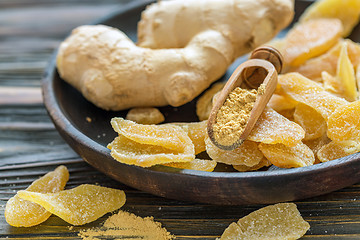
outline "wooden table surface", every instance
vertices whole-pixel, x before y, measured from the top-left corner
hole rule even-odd
[[[125,190],[128,200],[122,209],[143,217],[151,215],[179,239],[215,239],[231,223],[264,205],[230,206],[217,206],[166,199],[133,189],[113,180],[94,169],[82,160],[61,138],[49,118],[42,102],[41,93],[41,76],[53,51],[70,30],[79,25],[91,22],[97,18],[104,16],[129,3],[132,0],[107,0],[103,1],[87,0],[0,0],[0,239],[78,239],[77,234],[79,230],[99,225],[109,214],[90,224],[72,228],[65,222],[55,216],[51,216],[48,220],[39,226],[28,228],[17,228],[9,226],[5,221],[4,212],[6,201],[19,190],[24,189],[33,181],[61,164],[67,165],[70,173],[67,189],[85,183],[101,185]],[[302,239],[360,239],[360,183],[323,196],[295,202],[303,217],[310,223],[311,228]]]

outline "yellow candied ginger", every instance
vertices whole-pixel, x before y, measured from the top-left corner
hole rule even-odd
[[[346,100],[351,101],[355,101],[357,98],[358,93],[357,95],[356,83],[354,67],[352,64],[348,55],[347,47],[347,43],[345,41],[342,45],[340,54],[337,67],[337,78],[339,82],[338,88],[340,92],[340,96],[344,97]]]
[[[240,172],[255,171],[260,169],[264,167],[267,167],[271,165],[271,162],[269,161],[264,157],[259,163],[255,165],[250,167],[245,165],[233,165],[233,168],[238,171]]]
[[[325,162],[344,157],[350,155],[359,151],[360,149],[355,147],[347,146],[340,145],[333,141],[331,141],[331,142],[321,147],[317,152],[317,156],[318,158],[321,162]]]
[[[281,168],[292,168],[308,166],[313,165],[315,161],[315,157],[313,152],[308,146],[301,142],[293,147],[289,147],[282,144],[266,144],[260,143],[259,148],[267,159],[274,165]]]
[[[200,122],[177,123],[170,123],[166,125],[173,125],[181,127],[188,135],[194,145],[195,150],[195,154],[198,154],[204,151],[205,151],[205,136],[207,136],[207,130],[206,132],[207,125],[207,121],[202,121]]]
[[[274,93],[270,99],[268,106],[278,112],[281,112],[285,110],[291,110],[295,108],[297,104],[298,103],[291,98],[284,94]]]
[[[308,21],[308,20],[320,18],[333,18],[340,19],[342,23],[343,27],[343,31],[342,36],[346,36],[350,34],[352,30],[356,25],[359,21],[360,13],[360,1],[356,0],[318,0],[308,7],[305,11],[300,18],[300,22]]]
[[[299,103],[295,109],[294,116],[293,114],[294,120],[294,121],[300,125],[305,131],[305,136],[304,140],[309,140],[318,138],[322,136],[326,133],[327,127],[326,123],[323,117],[316,111],[312,108],[304,104],[300,103]]]
[[[169,149],[179,151],[183,151],[188,145],[189,141],[191,141],[185,132],[180,130],[180,132],[178,127],[172,126],[166,124],[162,125],[150,125],[138,124],[132,121],[128,120],[119,117],[111,119],[111,124],[114,130],[121,135],[129,139],[138,143],[145,144],[160,146]]]
[[[335,96],[328,92],[321,86],[317,83],[305,77],[298,73],[287,73],[278,77],[278,83],[281,87],[286,93],[288,95],[295,100],[311,107],[319,113],[327,121],[330,115],[339,107],[348,103],[345,99]]]
[[[340,91],[338,79],[334,76],[333,76],[326,71],[322,71],[324,72],[321,72],[321,78],[323,85],[324,89],[329,92],[334,93],[332,94],[339,95],[340,93]]]
[[[18,196],[24,199],[38,204],[45,208],[48,211],[61,218],[67,222],[74,225],[82,225],[94,221],[107,213],[118,209],[124,205],[126,200],[125,194],[122,190],[108,188],[95,185],[84,184],[75,188],[54,193],[42,193],[27,191],[19,191]]]
[[[358,64],[356,68],[355,79],[356,79],[356,83],[358,91],[357,100],[360,100],[360,64]]]
[[[325,145],[332,141],[327,137],[327,134],[324,134],[324,135],[320,137],[315,139],[309,140],[304,141],[304,145],[305,143],[313,152],[315,156],[315,164],[319,163],[321,162],[317,156],[318,151]]]
[[[354,68],[348,56],[347,46],[347,42],[343,42],[340,54],[337,65],[337,71],[336,76],[331,76],[328,72],[324,71],[322,73],[322,77],[324,88],[328,91],[336,95],[337,96],[342,97],[349,101],[354,101],[357,99],[358,95],[356,84],[356,80]]]
[[[343,145],[356,147],[356,146],[360,145],[360,101],[355,101],[336,109],[332,115],[330,115],[328,122],[328,130],[327,134],[330,139],[334,141]]]
[[[345,40],[342,40],[328,51],[324,54],[323,54],[318,57],[310,59],[303,64],[298,67],[291,68],[290,71],[297,72],[308,78],[313,80],[317,80],[321,79],[321,73],[324,71],[328,72],[331,75],[336,75],[337,66],[342,46],[344,42],[347,44],[347,48],[348,56],[351,62],[354,66],[358,66],[360,63],[360,58],[358,57],[360,54],[360,45],[348,39]]]
[[[299,211],[294,203],[278,203],[280,204],[271,205],[264,207],[251,213],[243,218],[239,219],[237,223],[231,223],[221,236],[220,240],[235,240],[233,239],[250,240],[258,239],[265,240],[292,240],[301,238],[308,230],[310,226],[301,216]]]
[[[224,163],[230,165],[244,165],[250,167],[257,165],[262,160],[264,156],[258,148],[258,143],[250,141],[245,140],[242,145],[235,149],[231,151],[223,150],[215,146],[212,142],[208,136],[205,140],[206,146],[206,151],[210,158],[218,162]]]
[[[119,134],[108,146],[109,149],[111,149],[111,156],[116,160],[122,163],[144,167],[148,167],[159,164],[163,164],[173,162],[189,162],[195,159],[194,150],[194,145],[190,142],[187,148],[183,151],[177,151],[165,148],[161,146],[145,144],[138,143],[127,138]],[[183,130],[180,128],[178,129],[181,131]]]
[[[119,133],[119,136],[114,139],[108,146],[111,151],[111,156],[118,161],[126,164],[135,165],[143,167],[149,167],[158,164],[162,164],[172,162],[188,162],[195,159],[195,154],[194,145],[186,132],[180,127],[168,124],[160,125],[145,125],[139,124],[120,118],[112,118],[111,123],[115,131]]]
[[[217,164],[217,162],[213,160],[197,159],[195,159],[189,162],[177,162],[167,163],[163,165],[167,166],[181,169],[185,169],[203,171],[212,172],[215,168]]]
[[[45,221],[50,217],[51,213],[41,206],[33,202],[22,199],[16,194],[15,196],[9,199],[6,205],[5,210],[5,218],[8,223],[12,226],[19,227],[28,227],[32,226],[37,225]],[[63,190],[69,178],[69,172],[65,166],[59,166],[53,171],[48,173],[42,177],[35,181],[26,189],[27,191],[43,193],[54,193]]]
[[[267,107],[261,115],[251,132],[247,139],[252,141],[257,142],[272,144],[281,143],[288,146],[294,146],[298,144],[304,138],[305,134],[304,130],[296,123],[289,120],[283,116],[272,109]]]
[[[294,66],[299,66],[307,60],[314,57],[318,56],[324,53],[328,50],[338,42],[341,36],[343,30],[341,21],[337,19],[316,19],[296,24],[288,33],[285,39],[285,45],[283,50],[284,60],[286,64]]]

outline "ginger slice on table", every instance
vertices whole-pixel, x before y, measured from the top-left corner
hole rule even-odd
[[[185,147],[183,151],[179,151],[173,150],[160,146],[156,145],[144,144],[133,141],[127,138],[122,135],[118,135],[108,146],[111,151],[111,156],[116,160],[122,163],[144,167],[150,167],[154,165],[167,163],[174,162],[189,162],[195,159],[194,146],[189,138],[188,147]],[[180,127],[178,131],[183,131]]]
[[[281,143],[288,146],[295,146],[304,138],[305,134],[304,130],[296,123],[289,120],[271,108],[267,107],[261,115],[247,139],[256,142],[266,143],[271,144]]]
[[[301,23],[297,23],[288,33],[285,38],[285,44],[283,49],[284,63],[287,65],[295,66],[299,66],[307,60],[314,57],[318,56],[324,53],[328,50],[338,42],[341,36],[343,30],[341,21],[337,19],[314,19]]]
[[[326,133],[327,127],[326,123],[323,117],[316,111],[312,108],[302,103],[300,103],[296,106],[295,111],[293,117],[294,115],[294,121],[300,125],[305,131],[305,136],[304,140],[309,140],[318,138],[322,136]]]
[[[250,141],[245,140],[244,143],[237,148],[231,151],[223,150],[215,146],[212,142],[208,136],[205,140],[206,146],[206,151],[210,158],[218,162],[224,163],[230,165],[244,165],[250,167],[257,165],[262,160],[264,156],[258,148],[258,143]]]
[[[150,107],[140,107],[136,108],[133,108],[129,110],[126,116],[126,120],[130,120],[140,124],[157,124],[163,122],[165,119],[164,115],[160,112],[158,108]]]
[[[308,230],[310,226],[301,216],[299,211],[294,203],[278,203],[280,204],[271,205],[264,207],[251,213],[243,218],[239,219],[237,223],[231,223],[221,236],[220,240],[233,240],[237,239],[246,240],[252,240],[256,239],[267,240],[292,240],[301,238]]]
[[[346,146],[350,146],[358,148],[360,144],[360,101],[356,101],[340,107],[335,110],[333,114],[329,116],[328,123],[328,129],[327,134],[330,139],[342,145]]]
[[[95,185],[84,184],[69,190],[65,190],[55,193],[40,193],[28,191],[19,191],[18,193],[19,197],[38,204],[45,208],[48,211],[61,218],[67,222],[74,225],[82,225],[94,221],[107,213],[118,209],[124,205],[126,200],[125,194],[122,190],[108,188]]]
[[[206,132],[207,125],[207,121],[203,121],[199,122],[195,122],[177,123],[169,123],[165,125],[174,125],[182,128],[188,135],[194,145],[195,150],[195,154],[198,154],[204,151],[205,151],[205,138],[207,135],[207,130]]]
[[[345,99],[335,96],[327,91],[319,84],[305,77],[298,73],[287,73],[278,77],[278,83],[287,95],[299,102],[307,105],[311,107],[319,113],[327,121],[330,115],[339,107],[348,103]]]
[[[6,204],[5,211],[5,218],[8,223],[12,226],[19,227],[29,227],[40,224],[45,221],[50,217],[51,213],[41,206],[37,204],[30,201],[25,200],[20,198],[17,193],[14,197],[10,198]],[[63,190],[69,178],[69,172],[65,166],[59,166],[53,171],[48,173],[42,177],[34,181],[26,190],[29,191],[43,193],[54,193]]]
[[[307,8],[300,18],[300,22],[308,21],[308,20],[320,18],[336,18],[341,20],[343,27],[343,31],[342,36],[346,36],[350,34],[352,30],[357,24],[359,22],[360,12],[360,2],[357,0],[317,0],[311,5]]]
[[[259,144],[259,148],[266,158],[274,165],[281,168],[292,168],[308,166],[313,165],[315,161],[315,156],[311,149],[306,145],[300,141],[296,146],[292,147],[286,146],[282,144],[265,144],[263,143]]]
[[[178,127],[166,124],[162,125],[148,125],[138,124],[132,121],[128,120],[119,117],[111,119],[111,124],[114,130],[121,135],[135,142],[142,144],[154,145],[163,147],[172,150],[178,151],[182,151],[190,145],[191,141],[186,133]]]
[[[174,162],[163,164],[166,166],[183,169],[195,170],[202,171],[212,172],[215,168],[217,164],[217,162],[213,160],[197,159],[195,159],[189,162]]]

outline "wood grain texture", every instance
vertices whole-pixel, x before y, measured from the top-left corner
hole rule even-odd
[[[66,165],[71,173],[67,188],[71,188],[83,183],[91,183],[126,190],[127,201],[123,209],[143,217],[152,216],[181,240],[197,239],[202,240],[215,240],[229,224],[264,205],[229,206],[219,206],[177,201],[158,197],[133,189],[111,179],[86,164],[61,138],[51,122],[43,105],[39,100],[38,89],[36,101],[27,102],[26,98],[12,102],[0,104],[0,239],[79,239],[76,234],[79,230],[97,226],[106,219],[107,215],[92,223],[71,229],[67,223],[54,216],[39,226],[30,228],[15,228],[8,225],[3,217],[6,201],[20,189],[24,189],[34,180],[62,164]],[[71,0],[0,0],[0,87],[39,89],[41,76],[53,51],[74,26],[90,22],[131,1],[107,0],[102,1],[90,0],[79,1]],[[360,239],[360,184],[354,185],[326,195],[295,202],[304,218],[310,223],[312,229],[301,239],[325,240]]]

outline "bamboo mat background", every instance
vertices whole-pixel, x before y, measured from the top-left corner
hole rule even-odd
[[[127,201],[123,209],[143,217],[151,215],[179,239],[196,239],[207,240],[218,238],[230,223],[263,206],[264,205],[230,206],[216,206],[172,200],[158,197],[130,188],[107,177],[84,162],[59,136],[47,114],[42,101],[40,87],[42,74],[53,51],[70,30],[79,25],[88,23],[114,11],[132,0],[107,0],[103,1],[89,0],[0,0],[0,239],[78,239],[77,234],[79,230],[99,225],[109,214],[92,223],[71,229],[67,223],[54,216],[39,226],[28,228],[15,228],[8,225],[4,217],[4,209],[7,200],[19,190],[24,189],[33,181],[61,164],[67,166],[70,172],[70,179],[66,188],[71,188],[84,183],[94,184],[126,190]],[[302,239],[360,239],[360,183],[327,195],[296,202],[301,213],[311,226],[310,230]]]

